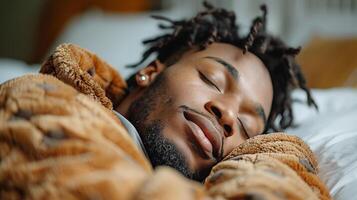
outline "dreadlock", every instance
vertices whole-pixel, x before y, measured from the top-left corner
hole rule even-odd
[[[156,53],[159,61],[169,66],[175,63],[185,51],[194,48],[201,50],[214,42],[228,43],[242,49],[244,54],[248,51],[260,58],[266,67],[270,74],[273,86],[273,98],[271,111],[265,128],[265,132],[270,129],[274,131],[282,130],[293,125],[294,118],[292,108],[292,102],[291,93],[293,89],[300,88],[306,93],[308,106],[314,106],[317,110],[317,105],[312,97],[309,89],[307,88],[305,79],[300,68],[294,57],[300,52],[300,47],[296,48],[289,47],[278,38],[268,34],[266,31],[266,23],[267,9],[265,5],[261,5],[262,15],[255,18],[252,23],[249,33],[245,36],[240,36],[236,22],[236,18],[234,13],[221,8],[216,8],[204,0],[203,4],[206,9],[199,13],[194,17],[188,20],[174,20],[161,16],[152,16],[153,18],[168,23],[166,24],[159,24],[159,29],[170,30],[167,33],[154,38],[143,41],[143,44],[150,47],[143,53],[142,59],[137,63],[128,67],[136,67],[146,60],[151,54]],[[135,87],[134,74],[128,81],[129,89]],[[277,119],[278,123],[274,123]]]

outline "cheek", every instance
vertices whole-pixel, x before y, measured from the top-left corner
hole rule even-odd
[[[176,76],[171,73],[167,74],[167,75],[163,92],[165,93],[151,119],[159,119],[163,121],[166,127],[175,130],[182,130],[182,122],[181,115],[182,115],[180,107],[184,105],[194,109],[201,112],[206,112],[204,105],[216,94],[213,90],[207,86],[192,72],[186,74],[188,75],[182,76]]]
[[[168,83],[167,87],[169,95],[172,97],[173,101],[176,105],[174,106],[186,105],[203,112],[202,108],[204,108],[204,104],[210,100],[214,94],[211,89],[204,85],[204,83],[197,77],[192,74],[190,75],[172,78]]]

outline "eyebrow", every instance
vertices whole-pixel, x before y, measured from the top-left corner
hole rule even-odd
[[[239,73],[237,69],[232,66],[232,65],[220,58],[211,56],[206,56],[208,57],[203,57],[206,58],[211,59],[219,63],[224,66],[232,77],[237,81],[239,76]]]

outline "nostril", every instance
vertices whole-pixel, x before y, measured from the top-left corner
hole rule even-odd
[[[223,126],[228,136],[231,136],[232,134],[232,130],[231,126],[230,126],[226,124]]]
[[[211,111],[215,114],[218,119],[219,119],[223,116],[222,115],[218,108],[214,106],[212,106],[211,109]]]

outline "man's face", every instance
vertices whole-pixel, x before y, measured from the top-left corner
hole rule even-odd
[[[154,165],[169,165],[179,170],[187,176],[198,179],[202,179],[213,165],[233,150],[237,146],[249,138],[258,135],[263,132],[266,120],[270,112],[273,94],[270,76],[263,63],[254,55],[250,53],[243,54],[241,49],[228,44],[214,43],[202,51],[191,51],[186,53],[174,64],[163,70],[149,86],[142,90],[141,95],[133,101],[128,111],[127,117],[134,125],[138,129],[150,158]]]

